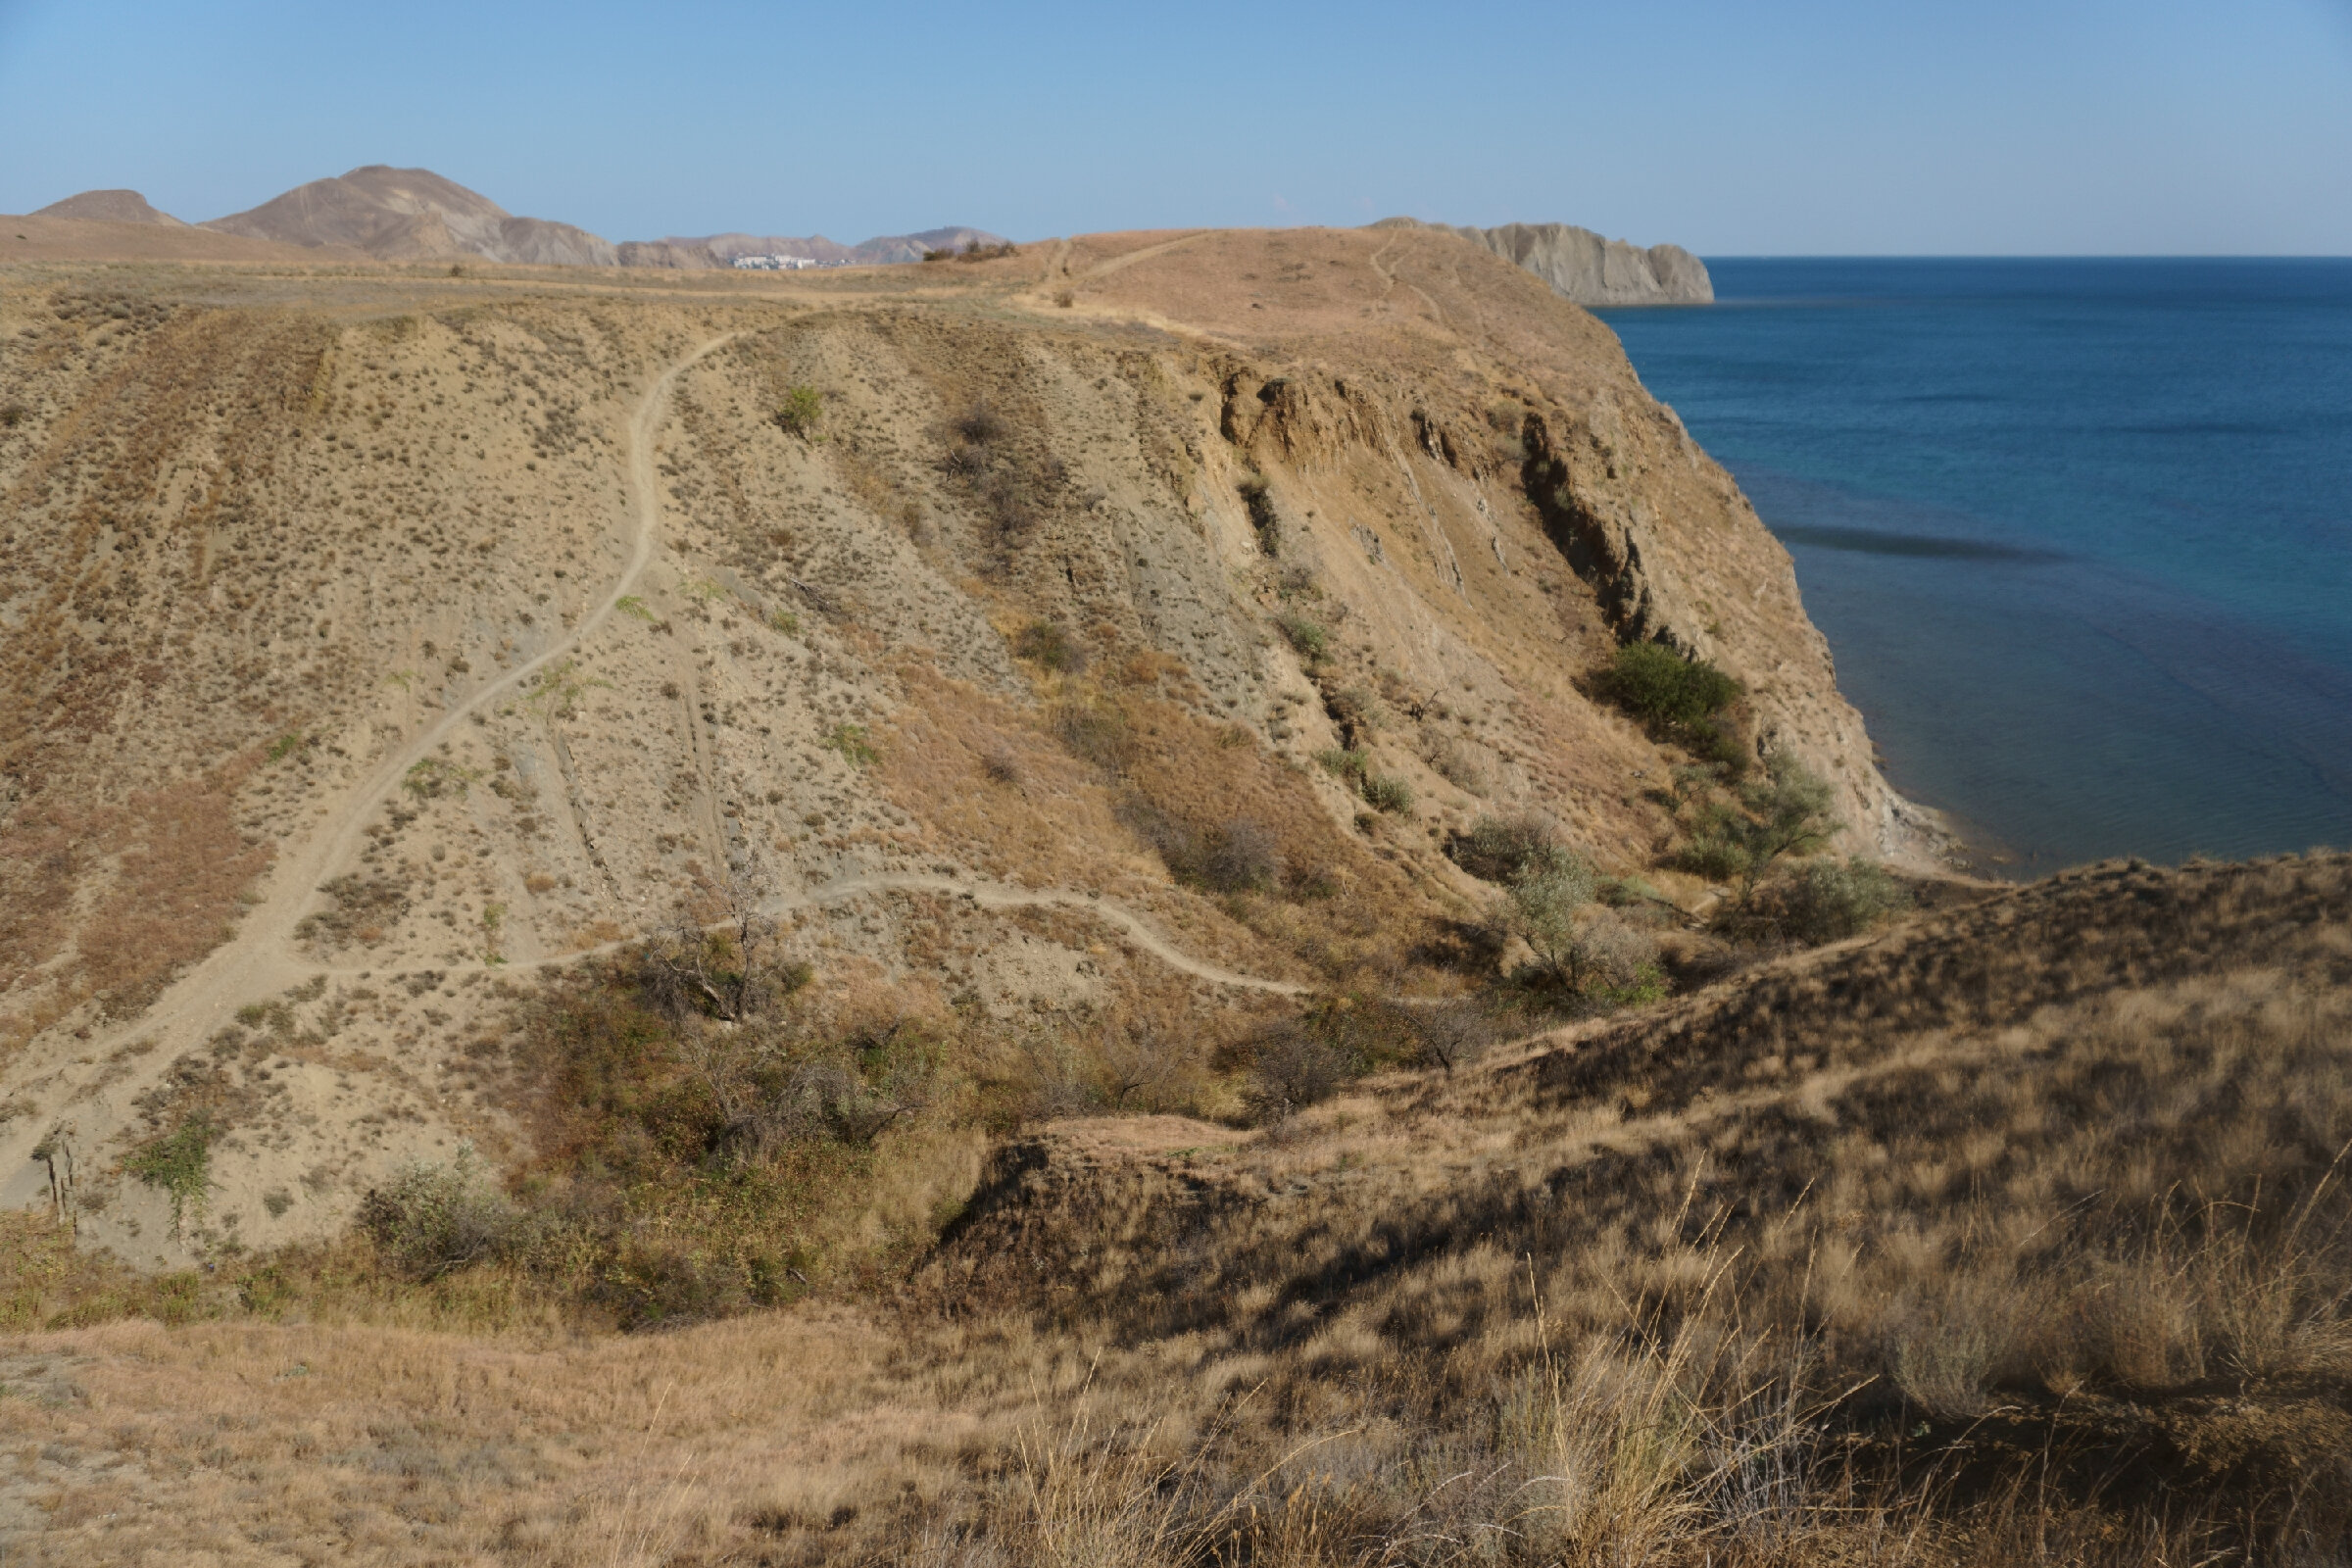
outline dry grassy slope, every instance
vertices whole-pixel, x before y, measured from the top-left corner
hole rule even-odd
[[[480,278],[19,269],[0,289],[0,349],[16,421],[0,427],[0,1015],[9,1033],[0,1196],[22,1203],[47,1191],[29,1149],[53,1128],[78,1152],[87,1234],[144,1261],[327,1231],[390,1163],[514,1134],[471,1069],[524,967],[643,931],[701,881],[757,854],[820,971],[914,974],[996,1010],[1064,1010],[1142,985],[1200,1007],[1240,1001],[1223,971],[1298,984],[1373,961],[1419,985],[1415,944],[1485,895],[1439,853],[1444,832],[1497,805],[1546,808],[1607,862],[1642,864],[1665,823],[1639,791],[1669,760],[1572,684],[1623,635],[1669,635],[1750,677],[1765,729],[1838,780],[1859,847],[1900,848],[1895,812],[1777,548],[1590,319],[1500,262],[1414,236],[1310,233],[1090,239],[999,262],[673,287],[545,271]],[[1329,896],[1213,902],[1179,887],[1111,808],[1126,794],[1196,824],[1250,814]],[[198,1107],[226,1126],[210,1208],[176,1240],[162,1197],[113,1172],[127,1144]],[[1387,710],[1367,744],[1420,798],[1407,816],[1376,817],[1307,760],[1341,734],[1326,699],[1356,687]],[[1124,712],[1124,781],[1054,741],[1054,710]],[[1005,634],[1042,619],[1063,624],[1091,663],[1063,676],[1014,659]],[[1286,607],[1333,627],[1335,658],[1311,676],[1269,623]],[[788,437],[767,415],[794,383],[824,389],[823,440]],[[1269,559],[1237,481],[1265,476],[1282,543]],[[957,468],[957,420],[981,403],[999,425]],[[1023,898],[1108,905],[1018,925]]]
[[[2082,1484],[2132,1509],[2172,1488],[2185,1512],[2299,1495],[2315,1533],[2340,1529],[2348,1497],[2339,1456],[2352,1432],[2352,1339],[2343,1321],[2346,1203],[2335,1187],[2352,1134],[2352,856],[2317,854],[2247,865],[2091,868],[1765,969],[1644,1017],[1590,1025],[1448,1078],[1423,1072],[1377,1080],[1267,1136],[1169,1118],[1070,1123],[1006,1147],[918,1284],[921,1298],[963,1313],[1014,1309],[1111,1343],[1245,1357],[1287,1396],[1396,1375],[1470,1400],[1530,1346],[1530,1300],[1546,1303],[1556,1344],[1691,1327],[1754,1377],[1793,1356],[1829,1411],[1929,1422],[1984,1463],[2054,1452],[2061,1489]]]

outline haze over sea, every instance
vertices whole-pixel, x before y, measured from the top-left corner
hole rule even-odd
[[[1953,813],[2015,875],[2124,854],[2163,861],[2352,844],[2352,260],[1709,260],[1720,303],[1712,309],[1604,311],[1645,383],[1735,474],[1795,561],[1802,593],[1901,791]]]

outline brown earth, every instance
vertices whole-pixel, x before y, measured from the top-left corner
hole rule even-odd
[[[221,1150],[217,1222],[248,1246],[332,1231],[370,1179],[413,1153],[517,1136],[496,1106],[447,1092],[453,1053],[517,972],[642,932],[695,887],[764,861],[809,951],[909,972],[890,889],[923,877],[1102,905],[1104,923],[1058,963],[997,974],[989,899],[961,902],[971,958],[932,978],[1001,1007],[1084,1005],[1106,981],[1093,947],[1148,927],[1194,960],[1170,981],[1240,972],[1288,987],[1378,962],[1421,988],[1458,984],[1411,956],[1491,898],[1442,852],[1482,811],[1538,808],[1609,866],[1644,867],[1669,824],[1642,790],[1673,759],[1577,684],[1625,637],[1666,637],[1747,678],[1757,744],[1795,752],[1837,783],[1852,849],[1904,856],[1930,842],[1882,782],[1779,550],[1723,473],[1641,389],[1607,332],[1527,276],[1434,233],[1299,231],[1090,238],[996,262],[615,290],[587,272],[11,272],[0,319],[19,413],[0,436],[8,850],[0,908],[14,1200],[40,1191],[21,1152],[67,1127],[92,1170],[170,1118],[205,1043],[277,1004],[260,1122]],[[1136,808],[1201,832],[1232,815],[1267,825],[1306,899],[1223,900],[1178,885],[1129,821]],[[144,1259],[190,1255],[152,1191],[99,1179],[88,1234]],[[1311,759],[1350,735],[1418,804],[1375,813]],[[1008,634],[1054,623],[1088,663],[1056,672],[1016,657]],[[786,434],[769,416],[792,383],[822,389],[821,440]],[[1327,626],[1332,656],[1309,669],[1272,623],[1284,613]],[[1117,726],[1114,755],[1054,739],[1076,711]],[[984,766],[999,751],[1030,757],[1005,784]],[[300,1187],[312,1198],[265,1214],[258,1195]]]

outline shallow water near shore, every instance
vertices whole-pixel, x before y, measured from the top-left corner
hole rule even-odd
[[[1698,442],[1730,467],[1794,559],[1807,609],[1832,643],[1842,687],[1865,714],[1896,787],[1962,819],[2009,874],[2030,875],[2102,857],[2247,856],[2352,842],[2352,260],[1709,260],[1720,303],[1712,309],[1604,311],[1648,388],[1676,408]]]

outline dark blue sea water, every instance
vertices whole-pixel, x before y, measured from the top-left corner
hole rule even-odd
[[[2118,854],[2165,861],[2352,844],[2352,260],[1709,260],[1720,303],[1712,309],[1604,311],[1645,383],[1735,474],[1793,557],[1807,608],[1834,646],[1841,687],[1864,712],[1898,789],[1956,814],[2020,875]]]

